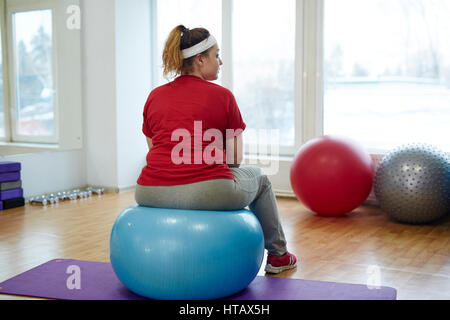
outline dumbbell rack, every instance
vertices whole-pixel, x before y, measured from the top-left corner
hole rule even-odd
[[[68,191],[58,192],[56,194],[52,193],[50,194],[46,194],[30,198],[29,201],[30,205],[36,204],[46,206],[49,204],[55,204],[61,201],[70,200],[75,200],[80,199],[91,198],[93,194],[97,194],[99,196],[105,192],[104,188],[92,188],[90,187],[84,190],[76,189]]]

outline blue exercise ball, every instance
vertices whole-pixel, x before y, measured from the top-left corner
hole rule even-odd
[[[264,252],[264,238],[260,223],[251,211],[244,209],[236,211],[208,211],[152,208],[135,205],[125,209],[115,221],[110,238],[110,258],[113,269],[120,281],[130,290],[137,294],[148,298],[170,300],[195,300],[218,299],[237,293],[247,287],[256,276],[262,264]]]

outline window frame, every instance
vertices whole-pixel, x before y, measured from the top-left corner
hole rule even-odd
[[[302,111],[303,117],[302,123],[303,127],[302,145],[311,139],[323,136],[323,78],[322,74],[323,70],[323,44],[324,0],[304,0],[304,35],[305,39],[303,49],[305,54],[303,76],[306,82],[303,88],[304,96]]]
[[[9,114],[9,108],[6,106],[9,106],[9,81],[7,80],[9,77],[9,67],[7,49],[8,47],[6,26],[5,1],[0,1],[0,29],[1,45],[2,63],[2,67],[3,91],[3,104],[4,120],[4,124],[5,136],[3,137],[0,136],[0,141],[2,142],[11,141],[10,135],[11,131],[10,127]]]
[[[295,142],[292,147],[280,146],[278,154],[268,154],[291,158],[296,154],[300,147],[310,140],[324,135],[324,80],[323,76],[324,22],[324,0],[296,0],[295,5],[295,82],[294,86]],[[233,91],[233,49],[232,45],[233,19],[232,15],[233,9],[233,2],[238,0],[222,0],[222,42],[221,55],[224,64],[221,68],[223,86]],[[247,143],[244,137],[244,146],[245,154],[251,156],[259,158],[260,154],[250,152],[259,150],[257,145]],[[375,148],[368,148],[368,153],[376,155],[385,154],[389,151]],[[160,56],[154,52],[153,57],[154,61]],[[154,9],[152,9],[152,18],[156,18]],[[156,6],[156,0],[149,0]],[[152,42],[157,40],[152,37]],[[154,27],[158,27],[155,22]]]
[[[295,22],[295,65],[294,102],[294,115],[295,137],[293,146],[280,146],[275,155],[269,151],[268,156],[293,156],[301,145],[305,142],[304,136],[309,130],[310,124],[305,123],[305,114],[303,106],[307,100],[306,94],[308,76],[303,76],[307,56],[304,52],[305,38],[307,29],[304,22],[305,8],[305,3],[308,2],[314,4],[314,0],[295,0],[295,13],[296,17]],[[233,1],[240,1],[238,0],[222,0],[222,39],[221,58],[223,62],[221,69],[222,79],[222,85],[233,92],[233,50],[232,46],[233,20],[232,14],[233,10]],[[150,0],[151,15],[152,25],[157,29],[156,16],[157,0]],[[246,142],[244,137],[244,149],[246,154],[260,156],[251,151],[259,150],[258,145]],[[152,46],[152,55],[153,65],[158,65],[160,56],[155,49],[156,46]],[[152,77],[153,89],[156,85],[156,71],[152,71]],[[151,43],[156,43],[157,39],[156,35],[156,31],[152,31]]]
[[[56,39],[56,0],[47,0],[39,1],[35,0],[25,4],[22,0],[8,0],[8,4],[6,10],[6,22],[8,27],[7,38],[8,44],[7,48],[8,52],[9,88],[9,98],[10,112],[9,116],[10,130],[10,137],[11,141],[22,143],[45,143],[54,144],[58,143],[59,131],[59,117],[60,111],[59,102],[58,67],[57,63],[58,49]],[[54,132],[53,136],[35,136],[21,135],[17,133],[17,118],[16,83],[15,71],[14,49],[15,45],[13,37],[13,16],[15,13],[28,12],[37,10],[51,10],[52,20],[52,58],[53,98],[53,112],[54,116],[53,120]]]
[[[70,29],[67,24],[74,11],[68,9],[73,6],[78,7],[81,15],[80,0],[0,0],[0,18],[2,29],[2,46],[4,88],[5,138],[0,138],[0,149],[2,155],[8,155],[49,151],[77,150],[83,148],[83,133],[82,94],[81,31],[82,26]],[[14,76],[12,72],[12,25],[7,23],[12,22],[12,12],[19,12],[52,8],[52,15],[53,67],[54,113],[55,138],[53,141],[46,139],[15,139],[12,134],[12,114],[14,91]]]
[[[267,156],[293,156],[303,143],[303,137],[304,133],[300,129],[302,127],[304,96],[304,86],[305,80],[302,76],[304,68],[304,33],[305,27],[303,23],[304,9],[304,4],[305,0],[295,0],[295,37],[294,67],[296,71],[294,79],[294,133],[294,146],[279,146],[278,150],[267,150]],[[224,64],[222,67],[222,85],[233,92],[233,50],[232,45],[233,27],[233,0],[222,0],[222,31],[223,47],[221,50]],[[260,157],[266,155],[259,153],[259,145],[246,142],[244,136],[244,149],[246,155]]]

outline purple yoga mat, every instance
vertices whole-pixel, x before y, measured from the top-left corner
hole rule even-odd
[[[18,172],[10,172],[0,173],[0,182],[4,182],[15,181],[20,180],[20,171],[16,171]]]
[[[17,188],[19,189],[15,189],[0,191],[0,200],[7,200],[12,199],[19,198],[23,197],[23,189],[21,188]]]
[[[11,172],[16,172],[21,170],[21,163],[17,162],[0,162],[0,173]]]
[[[50,261],[10,279],[0,283],[0,294],[8,294],[33,297],[70,300],[140,300],[145,298],[137,295],[127,289],[117,278],[110,263],[59,259]],[[365,285],[349,284],[296,279],[258,276],[245,290],[224,299],[231,300],[396,300],[396,290],[389,287],[380,287],[376,289],[370,289]]]

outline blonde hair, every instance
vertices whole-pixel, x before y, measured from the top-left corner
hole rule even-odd
[[[193,63],[195,56],[187,59],[183,59],[182,50],[193,46],[208,38],[210,35],[209,31],[203,28],[197,28],[190,30],[182,25],[179,25],[170,32],[163,51],[163,74],[165,79],[169,80],[169,78],[174,77],[183,73],[189,73],[193,71]],[[201,53],[203,55],[207,55],[210,49],[209,49]]]

